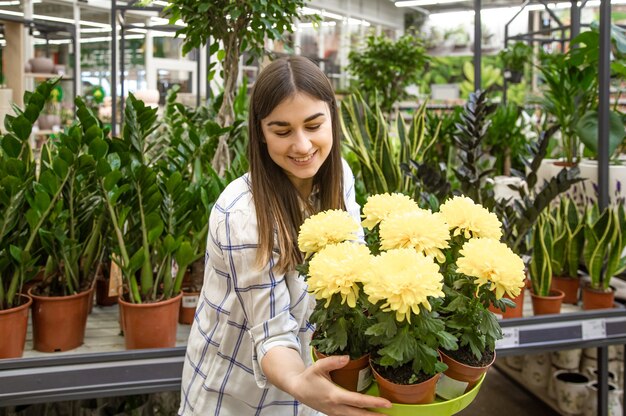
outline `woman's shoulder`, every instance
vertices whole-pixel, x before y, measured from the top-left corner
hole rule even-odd
[[[214,209],[222,213],[230,213],[243,212],[248,213],[254,209],[250,184],[249,174],[247,173],[232,181],[232,182],[227,185],[218,198],[215,204]]]

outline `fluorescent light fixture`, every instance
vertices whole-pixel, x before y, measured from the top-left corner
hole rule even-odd
[[[342,20],[343,18],[343,16],[323,10],[322,12],[322,16],[324,17],[328,17],[337,20]]]
[[[169,3],[166,1],[154,0],[151,4],[155,6],[160,6],[164,7],[168,6]]]
[[[33,14],[32,17],[33,19],[46,20],[46,21],[59,22],[74,24],[76,20],[72,19],[68,19],[64,18],[41,15],[37,15]],[[85,21],[82,20],[78,22],[82,25],[94,27],[105,28],[110,28],[110,25],[101,23]],[[16,12],[12,11],[2,10],[0,13],[2,14],[23,17],[24,14],[21,12]]]
[[[405,0],[401,1],[394,2],[396,7],[408,7],[423,6],[436,5],[448,3],[458,3],[466,1],[464,0]]]
[[[314,27],[312,22],[300,22],[302,23],[298,23],[298,27],[303,28],[312,28]],[[329,22],[325,21],[320,23],[322,24],[320,25],[327,27],[329,27],[336,26],[336,22]]]
[[[321,10],[307,7],[303,7],[300,9],[300,13],[306,15],[316,14],[320,14],[321,12]]]

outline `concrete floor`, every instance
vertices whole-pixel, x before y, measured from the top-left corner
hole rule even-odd
[[[540,400],[536,398],[511,381],[496,369],[492,367],[489,372],[478,395],[472,404],[456,415],[463,416],[494,416],[498,415],[503,416],[556,416],[560,415]]]

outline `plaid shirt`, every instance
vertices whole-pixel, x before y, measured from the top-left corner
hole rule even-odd
[[[309,344],[314,327],[307,321],[315,305],[314,297],[308,294],[305,281],[295,270],[284,274],[275,273],[273,267],[278,261],[277,249],[268,264],[260,271],[254,267],[258,238],[257,221],[247,173],[231,183],[220,196],[213,209],[210,218],[204,284],[189,337],[182,378],[181,404],[178,415],[223,415],[227,416],[266,415],[314,415],[318,413],[294,400],[291,396],[267,382],[260,364],[268,350],[277,346],[289,347],[298,351],[307,366],[311,364]],[[343,160],[345,202],[349,213],[360,223],[360,210],[355,200],[353,173]]]

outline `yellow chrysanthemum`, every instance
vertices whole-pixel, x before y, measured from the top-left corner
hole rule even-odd
[[[298,239],[299,250],[307,254],[314,253],[319,251],[329,244],[335,244],[350,240],[355,240],[359,229],[359,225],[351,215],[345,211],[341,210],[327,210],[312,216],[305,220],[300,229]]]
[[[375,303],[379,301],[384,302],[381,308],[385,311],[395,311],[397,322],[401,322],[405,319],[410,322],[412,312],[417,316],[420,312],[419,305],[423,306],[428,310],[432,310],[428,297],[444,297],[442,289],[443,277],[439,271],[439,267],[432,258],[427,257],[411,249],[395,249],[382,253],[372,260],[372,267],[373,275],[371,279],[366,281],[364,285],[364,290],[370,302]]]
[[[434,214],[425,210],[422,210],[390,215],[380,223],[380,231],[381,249],[385,250],[401,248],[412,248],[428,256],[434,257],[442,264],[445,260],[445,256],[442,250],[449,247],[448,242],[450,238],[449,228],[443,217],[437,213]]]
[[[509,247],[495,239],[480,238],[467,241],[463,246],[459,253],[463,257],[457,258],[457,271],[466,275],[475,277],[479,287],[486,284],[490,290],[495,291],[496,298],[500,299],[506,293],[513,298],[518,296],[524,285],[524,264],[521,258],[512,251]]]
[[[420,209],[416,202],[408,196],[398,193],[389,194],[388,192],[384,194],[379,194],[368,197],[367,201],[363,208],[363,217],[362,226],[365,228],[372,229],[383,220],[393,213],[399,213],[420,210]]]
[[[440,211],[451,230],[454,229],[454,236],[462,234],[468,239],[472,237],[500,239],[502,233],[501,229],[502,225],[495,214],[490,212],[482,206],[475,203],[472,199],[467,197],[455,196],[440,207]]]
[[[326,299],[325,308],[329,305],[333,295],[340,294],[342,298],[342,304],[347,303],[351,308],[355,307],[359,291],[358,283],[367,280],[371,272],[370,264],[371,256],[368,248],[364,245],[351,242],[346,242],[338,244],[326,246],[314,256],[309,265],[309,276],[307,280],[310,292],[315,294],[316,300]]]

